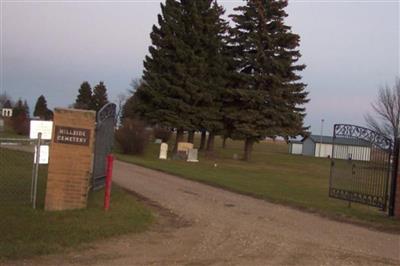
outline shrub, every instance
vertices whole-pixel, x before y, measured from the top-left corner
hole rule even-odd
[[[115,136],[117,142],[122,150],[123,154],[143,154],[144,151],[149,140],[149,132],[146,130],[145,123],[139,120],[135,119],[124,119],[122,126],[116,131]]]
[[[160,139],[164,142],[168,142],[171,137],[172,133],[169,129],[163,128],[161,127],[157,127],[153,129],[153,134],[155,139]]]
[[[12,117],[12,125],[14,132],[20,135],[29,135],[30,126],[30,122],[25,113],[22,113],[14,117]]]

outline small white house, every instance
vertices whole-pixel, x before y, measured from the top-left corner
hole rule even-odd
[[[292,154],[298,154],[298,155],[302,154],[303,146],[303,145],[302,141],[294,140],[290,140],[289,143],[289,153]]]
[[[335,138],[335,148],[333,156],[337,159],[348,159],[366,161],[370,161],[371,157],[371,146],[368,142],[360,140],[348,138]],[[329,136],[310,135],[302,140],[302,154],[305,155],[319,157],[331,157],[333,150],[333,137]]]

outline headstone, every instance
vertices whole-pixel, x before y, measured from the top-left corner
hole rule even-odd
[[[192,143],[184,142],[179,142],[178,145],[177,150],[178,154],[180,152],[185,152],[187,156],[189,148],[190,149],[193,149],[193,145]]]
[[[0,118],[0,132],[3,132],[4,130],[4,119]]]
[[[161,144],[162,142],[162,140],[160,139],[155,139],[155,142],[153,143],[157,144]]]
[[[160,149],[159,159],[165,159],[163,160],[167,159],[168,145],[167,143],[161,143],[160,148]]]
[[[198,162],[198,149],[189,149],[188,152],[188,156],[187,161],[190,162]]]
[[[93,154],[95,135],[95,122],[96,112],[92,111],[69,109],[62,109],[56,108],[54,112],[54,126],[51,143],[45,204],[45,210],[61,210],[85,208],[87,205],[87,199],[89,188],[89,181],[92,175]]]

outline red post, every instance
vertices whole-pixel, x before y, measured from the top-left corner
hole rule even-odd
[[[112,154],[109,154],[107,157],[107,167],[106,172],[105,189],[104,206],[104,210],[107,211],[109,210],[110,205],[111,187],[112,180],[113,162],[114,158]]]

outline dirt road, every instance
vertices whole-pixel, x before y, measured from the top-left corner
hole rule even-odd
[[[165,222],[149,232],[137,235],[130,235],[96,244],[93,248],[79,252],[75,251],[62,255],[47,256],[23,263],[29,264],[52,265],[72,264],[81,265],[400,265],[400,235],[378,232],[349,224],[340,223],[289,208],[233,193],[122,162],[115,162],[114,179],[116,183],[156,202],[164,208],[180,216],[177,218],[164,211],[160,220]]]

